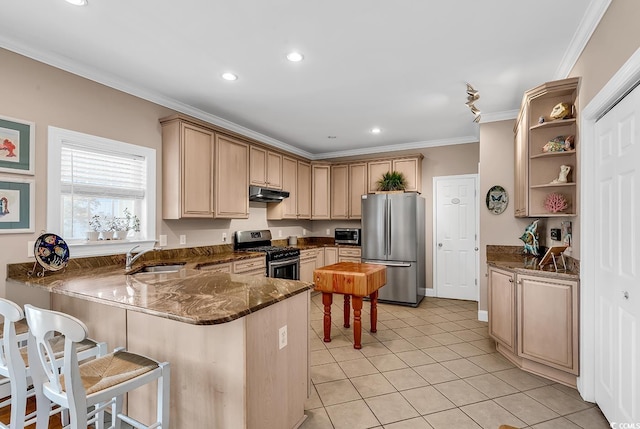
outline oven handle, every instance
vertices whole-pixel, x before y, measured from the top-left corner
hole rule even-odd
[[[268,264],[270,267],[274,267],[276,268],[294,263],[299,264],[301,258],[297,257],[296,258],[282,259],[284,260],[274,261],[269,261]]]

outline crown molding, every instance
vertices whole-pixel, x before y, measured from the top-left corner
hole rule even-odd
[[[485,123],[496,122],[505,120],[509,120],[516,119],[519,113],[519,110],[509,110],[509,111],[486,113],[482,113],[480,124]]]
[[[577,30],[574,34],[564,55],[554,75],[554,80],[567,78],[583,51],[592,35],[609,6],[612,0],[591,0],[591,1],[579,25]]]

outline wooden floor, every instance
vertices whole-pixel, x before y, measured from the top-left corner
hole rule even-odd
[[[50,417],[48,429],[62,429],[61,419],[59,414]],[[0,421],[3,423],[8,425],[10,421],[10,406],[6,406],[8,407],[0,408]],[[35,410],[35,402],[34,398],[29,398],[27,405],[27,414]],[[35,429],[35,424],[31,424],[33,425],[25,426],[25,429]],[[89,428],[93,428],[93,426],[89,426]]]

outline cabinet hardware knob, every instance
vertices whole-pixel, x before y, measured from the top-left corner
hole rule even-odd
[[[511,277],[509,280],[510,283],[513,283],[514,281]]]
[[[624,299],[629,299],[629,295],[628,291],[623,291],[623,295]]]

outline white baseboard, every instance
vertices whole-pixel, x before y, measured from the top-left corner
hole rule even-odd
[[[479,321],[488,322],[488,311],[484,310],[478,310],[478,319]]]
[[[427,297],[434,297],[436,296],[434,288],[425,288],[424,290],[426,298]]]

